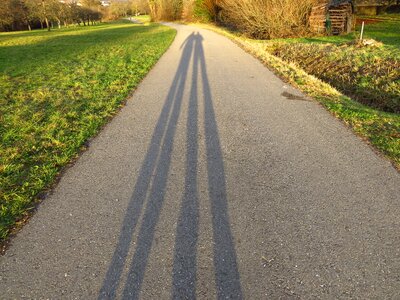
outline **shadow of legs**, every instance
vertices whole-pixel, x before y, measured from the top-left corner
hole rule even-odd
[[[193,45],[193,34],[186,40],[180,63],[162,111],[156,126],[147,154],[140,170],[138,179],[124,218],[118,243],[98,297],[98,299],[114,299],[119,286],[122,272],[126,263],[128,253],[131,246],[132,238],[135,229],[148,193],[153,174],[156,170],[157,177],[153,182],[153,189],[149,197],[149,204],[147,205],[144,222],[151,223],[157,224],[158,216],[154,221],[149,220],[150,215],[154,216],[160,211],[149,209],[156,201],[157,207],[161,205],[164,197],[155,197],[155,189],[163,188],[160,192],[162,195],[168,173],[170,153],[172,150],[173,139],[176,125],[179,115],[181,102],[189,64],[192,55]],[[129,295],[131,290],[130,285],[136,292],[137,297],[143,276],[145,266],[147,261],[147,256],[145,260],[141,262],[142,275],[134,277],[132,267],[128,276],[128,281],[125,287],[124,295]],[[145,238],[152,238],[153,233],[145,234],[143,232],[146,228],[142,225],[138,243],[138,247],[135,253],[133,264],[135,264],[135,258],[139,252],[152,246],[150,242]]]
[[[181,74],[180,79],[174,99],[174,103],[163,141],[152,186],[138,237],[136,249],[132,261],[123,293],[123,299],[137,299],[139,296],[154,236],[155,228],[157,224],[165,197],[165,192],[171,160],[171,156],[173,148],[174,138],[180,113],[185,84],[193,46],[193,37],[189,37],[183,50],[184,54],[179,69]]]
[[[209,195],[211,203],[212,218],[214,247],[214,264],[216,279],[217,293],[219,299],[241,299],[242,295],[239,272],[237,265],[236,254],[229,220],[226,190],[226,180],[222,153],[216,119],[213,104],[210,87],[207,75],[207,70],[205,61],[204,50],[201,43],[202,39],[200,35],[196,40],[196,48],[199,47],[199,54],[198,59],[200,63],[204,97],[204,117],[206,142],[207,160]]]
[[[172,295],[173,299],[196,299],[196,259],[198,232],[199,212],[198,194],[197,187],[198,141],[198,61],[194,60],[187,121],[187,146],[186,161],[185,190],[181,205],[181,209],[177,226],[173,273],[173,290]],[[198,56],[198,48],[194,47],[194,59]]]

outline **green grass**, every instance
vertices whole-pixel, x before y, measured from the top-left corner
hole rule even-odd
[[[141,15],[133,17],[135,19],[143,23],[148,23],[152,20],[151,19],[149,15]]]
[[[96,134],[99,130],[122,105],[127,97],[170,45],[175,35],[175,31],[164,26],[153,24],[145,26],[136,25],[126,21],[95,26],[55,30],[51,32],[44,31],[0,33],[0,240],[6,238],[15,223],[34,207],[40,192],[51,186],[63,166],[67,165],[84,147],[85,141]]]
[[[395,47],[400,50],[400,14],[388,14],[386,15],[382,15],[374,17],[360,17],[360,19],[364,18],[365,19],[376,19],[379,23],[369,24],[365,24],[365,34],[366,38],[370,38],[375,39],[385,44],[386,47]],[[358,26],[358,32],[360,27]]]
[[[289,82],[313,98],[320,103],[334,115],[340,119],[350,127],[360,136],[367,140],[373,146],[383,154],[400,170],[400,115],[395,113],[386,112],[363,104],[347,96],[331,85],[307,72],[301,67],[299,62],[294,62],[292,59],[284,60],[272,54],[269,47],[273,43],[285,43],[285,40],[271,41],[264,41],[249,39],[238,34],[209,24],[207,25],[201,24],[202,27],[216,31],[228,37],[235,42],[245,50],[259,59],[266,65],[273,70],[285,80]],[[394,45],[387,45],[380,49],[389,55],[397,56],[399,54],[391,47]],[[347,37],[324,37],[320,39],[328,40],[349,39],[348,35]],[[387,68],[394,66],[391,71],[398,72],[400,68],[390,64],[390,59]],[[342,75],[343,71],[339,70],[335,70],[335,74],[330,75],[337,76]],[[329,56],[329,52],[322,52],[319,56]],[[397,78],[396,89],[395,93],[398,95],[397,85],[399,78],[394,76],[394,81]],[[286,45],[295,44],[291,38]],[[313,41],[312,44],[321,46],[320,42]],[[379,71],[379,64],[374,64],[375,69]],[[331,43],[330,47],[340,47],[334,43]],[[391,74],[386,74],[384,78],[389,78]],[[307,40],[306,45],[310,45],[310,41]],[[312,60],[307,62],[312,65]],[[307,58],[307,52],[303,53]],[[353,72],[358,73],[359,69]]]

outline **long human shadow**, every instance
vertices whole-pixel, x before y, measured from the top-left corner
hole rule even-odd
[[[173,290],[172,295],[173,299],[195,299],[196,270],[197,270],[196,258],[198,234],[199,212],[199,207],[197,185],[198,155],[198,86],[199,68],[198,59],[199,51],[198,41],[202,37],[196,33],[195,38],[192,73],[192,78],[189,103],[187,121],[186,144],[187,142],[186,159],[185,188],[181,206],[176,235],[174,260],[173,275]]]
[[[184,89],[193,48],[194,33],[186,39],[179,65],[153,134],[147,154],[141,167],[134,191],[127,208],[118,242],[99,294],[98,299],[114,299],[121,280],[121,276],[127,261],[127,257],[131,244],[134,232],[141,214],[145,200],[148,199],[133,261],[123,295],[126,299],[134,299],[138,297],[153,238],[154,232],[165,195],[165,190],[171,159],[171,155],[176,127],[180,113]],[[151,182],[152,186],[149,192]]]
[[[174,299],[196,299],[196,260],[198,233],[199,205],[198,201],[197,184],[198,126],[197,122],[198,116],[198,77],[200,76],[203,88],[205,137],[207,157],[208,187],[211,206],[214,248],[214,265],[217,294],[218,299],[241,299],[242,295],[239,271],[229,219],[226,188],[226,180],[222,153],[215,114],[207,72],[204,51],[202,43],[203,39],[200,34],[196,34],[194,40],[193,75],[192,79],[190,104],[187,122],[187,144],[185,190],[178,222],[174,258],[172,295]]]
[[[204,120],[205,126],[209,196],[211,203],[214,249],[214,267],[218,298],[241,299],[242,295],[232,233],[230,228],[227,203],[225,171],[215,115],[208,79],[201,34],[191,34],[182,45],[183,49],[180,63],[152,137],[150,145],[139,174],[123,223],[118,243],[98,297],[98,299],[115,299],[121,280],[121,275],[126,265],[135,229],[142,211],[144,208],[143,219],[139,231],[136,246],[123,291],[122,299],[138,299],[154,237],[155,229],[159,219],[165,197],[166,188],[172,153],[175,133],[181,109],[185,84],[191,59],[193,54],[193,71],[187,121],[187,142],[185,188],[178,223],[174,257],[172,298],[191,299],[196,298],[196,267],[199,214],[199,207],[197,186],[198,150],[198,98],[199,78],[201,78],[204,104]]]

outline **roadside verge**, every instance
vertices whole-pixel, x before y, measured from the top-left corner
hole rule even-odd
[[[294,64],[288,63],[277,57],[267,52],[265,44],[259,41],[240,36],[225,29],[209,24],[199,24],[197,23],[192,25],[211,30],[229,38],[243,49],[258,59],[276,74],[283,80],[291,84],[306,94],[314,99],[328,110],[329,112],[342,121],[356,133],[360,137],[373,147],[374,150],[379,154],[390,160],[396,169],[400,171],[400,115],[381,111],[372,108],[355,101],[328,84],[309,74]]]

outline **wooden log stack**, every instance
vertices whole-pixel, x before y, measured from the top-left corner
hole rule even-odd
[[[327,11],[328,1],[324,1],[324,3],[320,3],[312,8],[311,14],[309,20],[310,27],[312,31],[319,33],[325,33],[327,28]]]
[[[351,32],[353,25],[353,12],[352,5],[349,3],[344,3],[335,7],[331,7],[329,10],[329,16],[331,23],[331,30],[333,34],[338,34],[347,33]]]
[[[323,0],[313,7],[309,20],[310,27],[312,31],[319,33],[324,33],[339,34],[348,33],[352,30],[354,21],[353,12],[353,7],[350,1],[331,1]]]

